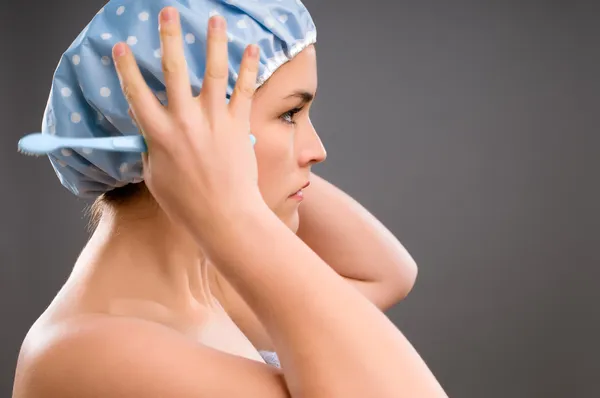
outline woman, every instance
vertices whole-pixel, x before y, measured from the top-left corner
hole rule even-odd
[[[391,234],[350,198],[310,172],[312,165],[323,161],[326,155],[307,114],[317,89],[316,55],[313,42],[273,70],[257,92],[255,83],[262,75],[260,54],[265,48],[252,45],[245,47],[234,89],[228,92],[228,58],[227,19],[213,15],[207,31],[206,66],[200,96],[193,96],[184,49],[180,12],[189,11],[170,6],[160,10],[160,36],[164,77],[169,103],[164,108],[148,86],[132,52],[133,40],[113,46],[113,58],[130,113],[146,140],[149,152],[142,157],[144,182],[106,190],[94,206],[99,214],[97,226],[60,293],[30,330],[23,344],[15,377],[14,397],[234,397],[437,397],[446,396],[419,356],[382,312],[408,293],[416,275],[414,263]],[[81,192],[89,183],[73,171],[72,176],[59,174],[64,185]],[[262,351],[276,351],[281,367],[265,365]],[[258,140],[254,149],[248,138],[250,130]],[[55,157],[52,165],[68,161]],[[109,178],[97,179],[108,185]]]

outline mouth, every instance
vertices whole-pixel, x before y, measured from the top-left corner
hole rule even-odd
[[[309,186],[310,185],[310,181],[309,181],[297,191],[291,194],[289,197],[294,199],[301,200],[302,200],[304,195],[303,190]]]

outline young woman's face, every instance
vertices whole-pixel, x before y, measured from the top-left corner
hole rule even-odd
[[[257,138],[255,149],[258,164],[259,188],[266,203],[284,223],[296,232],[298,227],[298,207],[301,202],[301,195],[295,194],[309,182],[311,166],[325,160],[326,152],[310,120],[309,111],[317,89],[317,75],[316,52],[314,46],[310,46],[290,61],[280,67],[258,91],[253,100],[250,124],[252,132]]]

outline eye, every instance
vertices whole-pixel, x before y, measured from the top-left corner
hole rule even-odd
[[[286,112],[280,116],[280,119],[284,122],[288,124],[294,124],[296,123],[293,119],[294,116],[302,110],[302,108],[300,107],[296,107]]]

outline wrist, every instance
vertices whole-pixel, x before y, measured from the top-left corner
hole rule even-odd
[[[245,196],[243,200],[225,203],[221,203],[213,208],[209,213],[208,218],[204,220],[190,221],[192,233],[196,240],[208,251],[221,250],[221,248],[231,250],[232,246],[235,246],[237,237],[241,231],[247,232],[267,217],[274,215],[264,201],[260,194]]]

